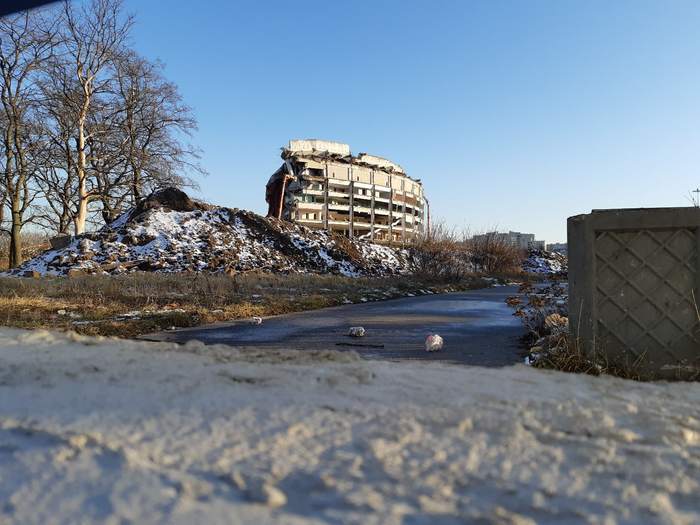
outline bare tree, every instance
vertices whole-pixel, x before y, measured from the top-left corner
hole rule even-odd
[[[3,235],[9,233],[3,228],[5,221],[5,216],[7,201],[7,191],[5,187],[5,181],[4,177],[0,181],[0,234]],[[4,139],[1,145],[0,143],[0,153],[2,156],[2,167],[7,162],[7,158],[5,148],[6,141]],[[8,128],[5,117],[4,112],[0,116],[0,126],[3,130]],[[2,172],[4,175],[5,171],[3,168]],[[4,239],[0,239],[1,242]]]
[[[77,82],[73,81],[72,73],[66,69],[61,61],[54,58],[43,65],[44,74],[39,82],[42,92],[41,117],[48,146],[45,161],[39,168],[36,178],[43,197],[42,204],[37,206],[37,221],[43,226],[60,234],[67,234],[74,221],[77,210],[77,176],[74,150],[75,124],[74,103],[80,96],[75,92],[80,89]]]
[[[110,69],[116,56],[121,53],[133,23],[132,17],[122,15],[122,0],[93,0],[86,6],[77,7],[65,0],[63,7],[63,21],[61,51],[53,67],[71,72],[70,85],[75,84],[76,89],[68,89],[56,95],[65,97],[62,101],[63,106],[71,111],[74,123],[73,159],[77,188],[76,203],[77,207],[74,218],[75,234],[84,233],[88,212],[88,204],[99,197],[99,189],[91,186],[90,175],[89,142],[99,130],[90,128],[91,123],[100,122],[94,116],[100,104],[100,98],[110,91],[109,85],[113,77]]]
[[[125,156],[126,139],[121,132],[119,117],[121,107],[116,97],[110,96],[92,116],[90,126],[93,131],[88,141],[89,158],[93,184],[93,190],[98,194],[96,199],[101,205],[100,213],[104,222],[109,223],[115,219],[120,214],[128,200],[128,160]]]
[[[105,223],[111,222],[128,207],[136,203],[144,194],[166,186],[195,186],[188,173],[204,173],[198,163],[198,151],[183,140],[196,128],[196,122],[189,108],[183,104],[176,86],[163,78],[160,64],[150,62],[128,50],[113,61],[114,77],[109,95],[101,98],[89,120],[90,136],[87,142],[93,187],[101,206],[100,212]]]
[[[0,120],[10,124],[2,126],[0,202],[6,202],[15,223],[21,225],[29,219],[57,233],[84,233],[87,224],[109,223],[146,193],[167,186],[197,186],[190,176],[205,173],[199,164],[199,152],[187,140],[196,128],[196,122],[189,107],[184,104],[176,86],[164,78],[162,64],[150,62],[129,49],[128,36],[133,20],[122,12],[122,0],[94,0],[81,4],[64,1],[60,8],[52,11],[55,31],[38,32],[40,18],[36,11],[3,21],[9,40],[3,36],[2,61],[4,111],[0,112]],[[0,225],[6,207],[0,205]],[[12,59],[15,51],[22,60]]]
[[[110,95],[101,99],[99,108],[92,113],[90,127],[92,131],[87,142],[96,198],[101,204],[101,214],[105,224],[110,222],[149,192],[167,186],[195,186],[195,182],[189,177],[189,173],[205,173],[198,163],[198,150],[183,141],[197,126],[189,107],[183,104],[176,86],[162,77],[160,64],[149,62],[131,50],[127,50],[113,61],[114,79]]]
[[[162,64],[150,62],[130,50],[119,60],[116,70],[117,97],[122,108],[120,123],[125,145],[124,155],[128,166],[131,202],[135,202],[147,192],[167,186],[195,186],[194,181],[186,174],[190,172],[205,174],[199,163],[199,151],[184,140],[198,127],[189,107],[184,104],[176,86],[162,77]]]
[[[54,46],[53,29],[40,14],[36,13],[0,18],[0,62],[2,114],[3,125],[2,136],[2,193],[10,212],[10,235],[9,266],[14,267],[22,263],[21,229],[28,220],[26,214],[37,194],[32,186],[37,161],[41,156],[43,142],[35,116],[38,102],[37,71],[51,55]]]

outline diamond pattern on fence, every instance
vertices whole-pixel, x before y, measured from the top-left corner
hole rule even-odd
[[[598,342],[605,347],[609,356],[627,354],[637,358],[644,355],[658,357],[662,354],[676,363],[700,347],[700,323],[694,295],[697,251],[695,231],[691,228],[675,228],[666,230],[598,231],[595,236],[597,333]]]

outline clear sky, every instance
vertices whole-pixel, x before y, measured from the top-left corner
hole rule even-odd
[[[126,7],[138,17],[132,43],[147,57],[161,59],[199,120],[200,130],[194,141],[204,149],[203,163],[210,175],[201,181],[201,197],[219,204],[265,212],[264,187],[269,175],[280,165],[279,150],[290,138],[320,138],[350,143],[353,153],[366,152],[391,158],[424,183],[434,217],[476,231],[494,227],[532,232],[549,242],[566,240],[566,217],[596,208],[689,205],[688,192],[700,185],[700,2],[667,0],[433,1],[256,1],[127,0]]]

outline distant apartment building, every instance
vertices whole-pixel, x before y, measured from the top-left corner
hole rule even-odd
[[[546,246],[547,251],[556,252],[565,255],[568,253],[568,244],[566,243],[551,243]]]
[[[377,242],[394,243],[405,242],[422,233],[425,225],[427,201],[420,180],[410,178],[398,164],[383,158],[363,153],[353,156],[347,144],[320,140],[292,140],[282,151],[283,164],[270,178],[266,187],[266,198],[269,216],[294,222],[316,229],[324,229],[345,235],[350,238],[362,238]]]
[[[536,249],[541,250],[545,250],[545,241],[541,240],[536,240],[534,234],[533,234],[510,231],[508,232],[490,232],[473,236],[473,239],[477,241],[484,241],[488,240],[505,243],[513,246],[519,249],[526,250]]]

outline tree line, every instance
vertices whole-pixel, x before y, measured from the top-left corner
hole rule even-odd
[[[204,173],[199,163],[199,151],[188,141],[197,124],[190,108],[184,103],[176,85],[164,78],[162,64],[139,55],[131,46],[130,35],[135,19],[124,11],[121,0],[91,0],[81,4],[65,0],[61,4],[0,19],[0,133],[0,234],[9,236],[9,263],[12,268],[22,262],[22,229],[31,223],[58,234],[81,234],[88,228],[112,221],[145,194],[166,186],[194,186],[193,176]]]

